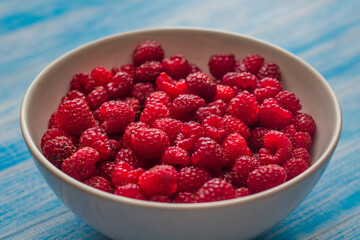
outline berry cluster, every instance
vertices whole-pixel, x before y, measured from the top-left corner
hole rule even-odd
[[[90,73],[78,73],[73,76],[70,85],[70,90],[62,99],[56,112],[51,115],[48,127],[41,140],[41,146],[44,156],[54,165],[70,176],[88,185],[104,191],[131,198],[151,201],[181,203],[209,202],[242,197],[263,191],[279,185],[297,176],[310,167],[311,161],[309,153],[316,127],[314,120],[310,115],[300,112],[302,107],[295,93],[282,89],[280,69],[277,64],[265,61],[263,57],[257,54],[250,54],[239,60],[232,54],[219,54],[211,56],[208,63],[210,75],[203,72],[194,64],[181,55],[164,58],[164,50],[157,41],[147,40],[139,43],[133,52],[133,62],[109,70],[102,66],[95,67]]]

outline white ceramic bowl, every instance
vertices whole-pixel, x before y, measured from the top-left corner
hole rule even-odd
[[[290,213],[311,190],[329,161],[336,147],[341,133],[342,119],[339,103],[332,89],[323,77],[309,65],[294,55],[278,47],[256,39],[229,32],[189,28],[171,28],[167,29],[153,29],[120,34],[101,39],[78,48],[57,59],[39,74],[29,88],[24,98],[21,110],[21,125],[23,136],[39,170],[48,184],[62,202],[80,218],[106,236],[117,239],[244,239],[253,237],[268,229]],[[39,146],[41,137],[46,130],[49,117],[56,109],[61,98],[68,90],[69,83],[73,74],[79,72],[88,72],[99,64],[109,68],[130,62],[132,51],[138,42],[146,39],[158,40],[164,48],[166,57],[180,53],[184,55],[190,62],[197,63],[201,69],[206,70],[209,57],[216,53],[234,53],[238,59],[248,53],[259,53],[268,61],[274,61],[280,66],[285,89],[293,91],[301,100],[303,111],[312,115],[317,123],[317,131],[313,141],[312,156],[313,164],[308,170],[292,180],[272,189],[247,197],[218,202],[191,204],[170,204],[144,201],[121,197],[92,188],[71,178],[52,165],[42,154]]]

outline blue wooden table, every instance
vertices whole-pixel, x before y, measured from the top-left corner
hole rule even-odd
[[[339,98],[344,118],[343,130],[340,142],[332,160],[319,182],[307,197],[290,215],[259,237],[261,239],[360,239],[360,43],[360,1],[302,0],[289,1],[285,0],[265,1],[241,0],[227,0],[195,1],[187,0],[169,1],[165,0],[155,1],[138,0],[134,1],[82,1],[0,0],[0,239],[104,239],[105,237],[80,220],[59,201],[46,184],[35,166],[22,137],[19,125],[19,112],[21,102],[27,88],[39,72],[55,59],[72,49],[86,43],[108,35],[151,27],[185,26],[213,28],[231,31],[256,37],[278,45],[299,56],[316,68],[328,81]]]

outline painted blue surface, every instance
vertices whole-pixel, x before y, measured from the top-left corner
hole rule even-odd
[[[267,1],[236,0],[210,1],[147,1],[143,0],[133,1],[81,1],[1,0],[0,5],[0,187],[0,239],[101,239],[105,238],[69,211],[53,194],[40,175],[32,161],[21,134],[19,126],[19,112],[21,101],[27,88],[36,75],[53,60],[72,49],[93,40],[113,34],[150,27],[185,26],[213,28],[232,31],[257,37],[278,45],[301,57],[323,74],[334,90],[339,99],[344,117],[343,130],[340,142],[332,160],[319,182],[306,198],[296,209],[280,222],[257,239],[360,239],[360,135],[360,5],[360,1],[303,0],[287,1],[283,0]]]

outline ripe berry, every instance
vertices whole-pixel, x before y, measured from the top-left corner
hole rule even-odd
[[[148,82],[144,83],[136,83],[133,87],[131,92],[131,96],[139,100],[140,104],[144,104],[146,99],[151,93],[155,91],[154,85],[152,83]]]
[[[163,68],[160,62],[154,61],[149,61],[151,62],[146,62],[137,67],[135,71],[135,76],[134,78],[136,82],[149,82],[154,83],[159,74],[163,71]]]
[[[240,134],[236,133],[232,133],[228,135],[227,135],[222,144],[222,146],[225,156],[231,163],[231,165],[233,165],[237,159],[241,156],[245,155],[250,156],[251,151],[250,150],[247,145],[246,141]]]
[[[132,167],[129,163],[122,161],[118,161],[120,162],[117,162],[113,170],[112,175],[112,185],[116,188],[125,185],[129,183],[137,183],[138,181],[139,176],[144,172],[144,170],[140,168],[136,169]]]
[[[100,176],[108,180],[109,181],[111,181],[113,170],[115,166],[115,163],[110,161],[104,161],[97,164],[97,168],[99,176]]]
[[[272,62],[271,62],[264,64],[259,70],[256,76],[260,79],[262,79],[266,77],[269,77],[277,79],[280,81],[281,80],[281,76],[280,69],[278,65]]]
[[[243,122],[237,118],[231,115],[225,115],[222,119],[225,124],[227,132],[230,133],[238,133],[243,137],[246,139],[248,139],[250,135],[250,131],[247,125]]]
[[[120,71],[121,72],[123,72],[129,74],[133,79],[135,75],[135,69],[136,69],[134,65],[132,64],[123,64],[122,66],[121,64]]]
[[[292,117],[292,116],[291,112],[285,109],[280,107],[276,100],[272,98],[268,98],[270,99],[265,99],[263,103],[261,104],[259,112],[259,120],[262,126],[269,128],[276,129],[280,129],[284,126],[290,123],[291,123]]]
[[[161,158],[161,161],[163,164],[181,166],[186,166],[190,165],[190,157],[187,151],[181,148],[174,146],[172,147],[168,147],[164,152]]]
[[[218,178],[213,178],[205,183],[201,188],[197,191],[195,199],[196,199],[196,202],[211,202],[215,201],[226,200],[235,198],[235,191],[232,185],[229,183],[225,181]]]
[[[310,168],[311,164],[311,158],[309,153],[306,149],[302,148],[297,148],[292,151],[291,156],[293,158],[300,158],[304,160]]]
[[[161,130],[167,134],[169,138],[171,143],[175,140],[177,136],[180,132],[182,128],[182,122],[178,120],[170,118],[162,118],[155,120],[153,124],[153,128],[156,128]]]
[[[171,77],[176,80],[184,78],[189,74],[189,70],[190,70],[189,64],[187,60],[184,56],[180,55],[174,55],[168,59],[164,59],[162,62],[162,64],[164,71],[165,72]]]
[[[83,99],[81,100],[86,100],[86,96],[81,92],[77,90],[72,90],[66,94],[61,100],[61,102],[72,100],[78,98]]]
[[[106,87],[108,94],[111,99],[117,99],[119,98],[128,96],[130,93],[134,84],[134,79],[132,76],[127,73],[123,72],[119,72],[114,75],[114,76],[111,82],[106,85]]]
[[[174,142],[174,145],[186,150],[191,154],[195,151],[195,145],[197,141],[200,137],[204,136],[205,134],[202,127],[199,123],[192,121],[188,121],[190,122],[183,123],[181,129]]]
[[[71,81],[70,84],[70,91],[75,90],[77,90],[83,93],[85,93],[86,92],[85,87],[90,79],[88,74],[86,73],[78,73],[73,76]]]
[[[288,139],[284,133],[277,131],[269,131],[264,137],[264,142],[263,147],[259,151],[260,162],[263,164],[276,164],[280,165],[290,157],[292,148],[290,140]]]
[[[206,107],[201,107],[196,111],[195,116],[195,117],[199,123],[201,123],[208,117],[213,115],[216,116],[222,116],[222,113],[218,106],[211,106],[207,105]]]
[[[302,107],[299,100],[295,95],[293,92],[285,91],[281,91],[275,96],[275,100],[278,102],[281,107],[287,110],[288,110],[294,114],[296,114]]]
[[[45,142],[44,146],[42,148],[43,153],[46,158],[55,166],[60,169],[63,160],[71,156],[76,150],[76,148],[70,139],[64,136],[57,136]]]
[[[314,134],[316,129],[316,125],[314,119],[309,114],[303,113],[298,113],[293,117],[292,122],[292,123],[295,127],[297,132],[306,132],[312,137]]]
[[[274,187],[279,185],[285,182],[287,177],[286,172],[286,170],[282,167],[278,165],[274,164],[270,164],[270,165],[261,166],[256,169],[250,173],[247,181],[247,185],[250,190],[255,193],[256,193],[267,190]]]
[[[86,101],[92,110],[96,110],[98,108],[105,102],[109,100],[108,94],[105,88],[101,86],[97,87],[91,92],[87,95],[86,100]]]
[[[212,178],[210,172],[209,172],[203,168],[198,167],[194,166],[188,166],[190,167],[185,167],[181,169],[178,173],[178,191],[181,192],[195,192],[206,182]]]
[[[250,149],[254,152],[258,152],[260,148],[262,148],[264,140],[264,136],[269,132],[269,129],[261,127],[257,127],[253,129],[252,129],[250,133],[250,136],[247,142]]]
[[[102,66],[98,66],[92,70],[90,74],[91,78],[95,81],[95,86],[106,86],[107,83],[111,82],[111,81],[113,77],[112,73],[109,70]]]
[[[248,92],[247,91],[243,91],[230,101],[228,107],[228,112],[236,117],[242,121],[247,125],[253,125],[257,123],[258,119],[259,110],[259,106],[255,99],[255,97]]]
[[[148,96],[148,97],[145,102],[145,106],[146,106],[153,103],[159,103],[163,104],[168,108],[172,107],[171,106],[171,100],[170,98],[165,92],[161,91],[156,91],[152,93]]]
[[[289,180],[297,176],[309,168],[309,167],[305,161],[306,160],[304,160],[300,158],[291,158],[287,160],[282,166],[286,171],[287,175],[287,180]]]
[[[235,63],[235,56],[232,54],[223,54],[219,55],[212,55],[209,60],[208,64],[210,72],[215,78],[220,79],[227,73],[229,72],[233,72],[234,71]]]
[[[79,146],[80,148],[87,147],[91,147],[98,151],[100,155],[100,159],[105,160],[111,157],[113,153],[112,145],[103,129],[99,127],[93,127],[95,128],[90,128],[84,131],[80,137],[79,142]]]
[[[194,203],[195,201],[195,197],[193,193],[187,192],[179,192],[178,195],[177,193],[173,202],[176,203]]]
[[[207,73],[199,72],[195,72],[197,73],[192,73],[187,76],[185,80],[189,93],[197,95],[204,99],[205,99],[206,102],[209,102],[213,100],[217,93],[216,84],[211,77],[206,74]]]
[[[135,155],[135,154],[131,149],[127,148],[125,149],[121,149],[116,155],[114,162],[116,164],[120,162],[126,162],[134,168],[134,169],[139,168],[148,168],[149,166],[148,162],[146,160],[139,157]]]
[[[235,86],[239,87],[244,90],[250,91],[251,92],[256,88],[257,84],[257,77],[254,75],[250,73],[246,72],[240,72],[242,73],[236,72],[230,72],[226,74],[225,74],[222,79],[222,84],[230,86]]]
[[[235,96],[235,92],[233,88],[229,86],[218,84],[217,85],[217,92],[214,98],[214,100],[219,100],[219,99],[227,103]]]
[[[122,144],[125,148],[130,146],[131,142],[131,140],[134,130],[141,128],[149,128],[149,127],[146,123],[140,122],[131,122],[126,128],[122,138]]]
[[[41,144],[40,142],[41,149],[43,148],[46,142],[50,140],[55,138],[56,137],[64,136],[68,138],[72,141],[72,143],[76,144],[78,140],[77,139],[77,138],[69,134],[58,128],[50,128],[52,129],[48,129],[43,135],[41,139]]]
[[[170,113],[169,110],[164,104],[160,103],[151,103],[153,104],[148,104],[142,112],[140,116],[140,121],[145,123],[149,125],[150,127],[153,125],[154,121],[161,118],[165,118],[170,117]]]
[[[176,119],[184,122],[189,121],[193,119],[198,108],[203,107],[206,105],[205,100],[200,97],[196,95],[192,94],[183,94],[174,99],[172,103],[171,112],[171,116]]]
[[[238,198],[248,196],[253,194],[248,188],[244,187],[241,187],[235,190],[235,197]]]
[[[181,80],[177,81],[173,79],[168,75],[164,72],[163,72],[157,77],[156,82],[156,90],[159,91],[164,91],[171,99],[175,99],[177,97],[181,94],[186,94],[189,92],[188,91],[185,80],[183,79],[179,79]]]
[[[246,184],[249,174],[256,169],[261,166],[260,162],[254,158],[247,155],[243,155],[238,158],[232,168],[232,173],[231,171],[232,179],[232,183],[235,185],[233,186],[242,187],[246,186]]]
[[[215,115],[211,115],[204,119],[203,123],[202,121],[202,125],[205,135],[206,135],[214,140],[219,143],[221,143],[224,138],[226,137],[227,133],[226,127],[221,117]]]
[[[156,41],[152,40],[147,40],[140,42],[136,47],[133,52],[133,62],[135,66],[138,66],[147,61],[162,61],[164,57],[164,51],[160,44]]]
[[[264,62],[264,58],[261,56],[257,54],[247,54],[245,58],[241,59],[236,65],[235,70],[239,72],[248,72],[252,74],[257,74],[259,70],[262,66]]]
[[[130,183],[127,184],[122,186],[117,187],[114,193],[114,194],[125,197],[142,200],[147,200],[147,198],[146,196],[138,184]]]
[[[310,135],[306,132],[296,132],[291,140],[292,145],[294,149],[297,148],[304,148],[308,150],[310,150],[312,143],[312,141]]]
[[[112,191],[112,189],[109,182],[104,178],[100,176],[95,176],[83,182],[86,184],[97,189],[107,192],[111,193]]]

